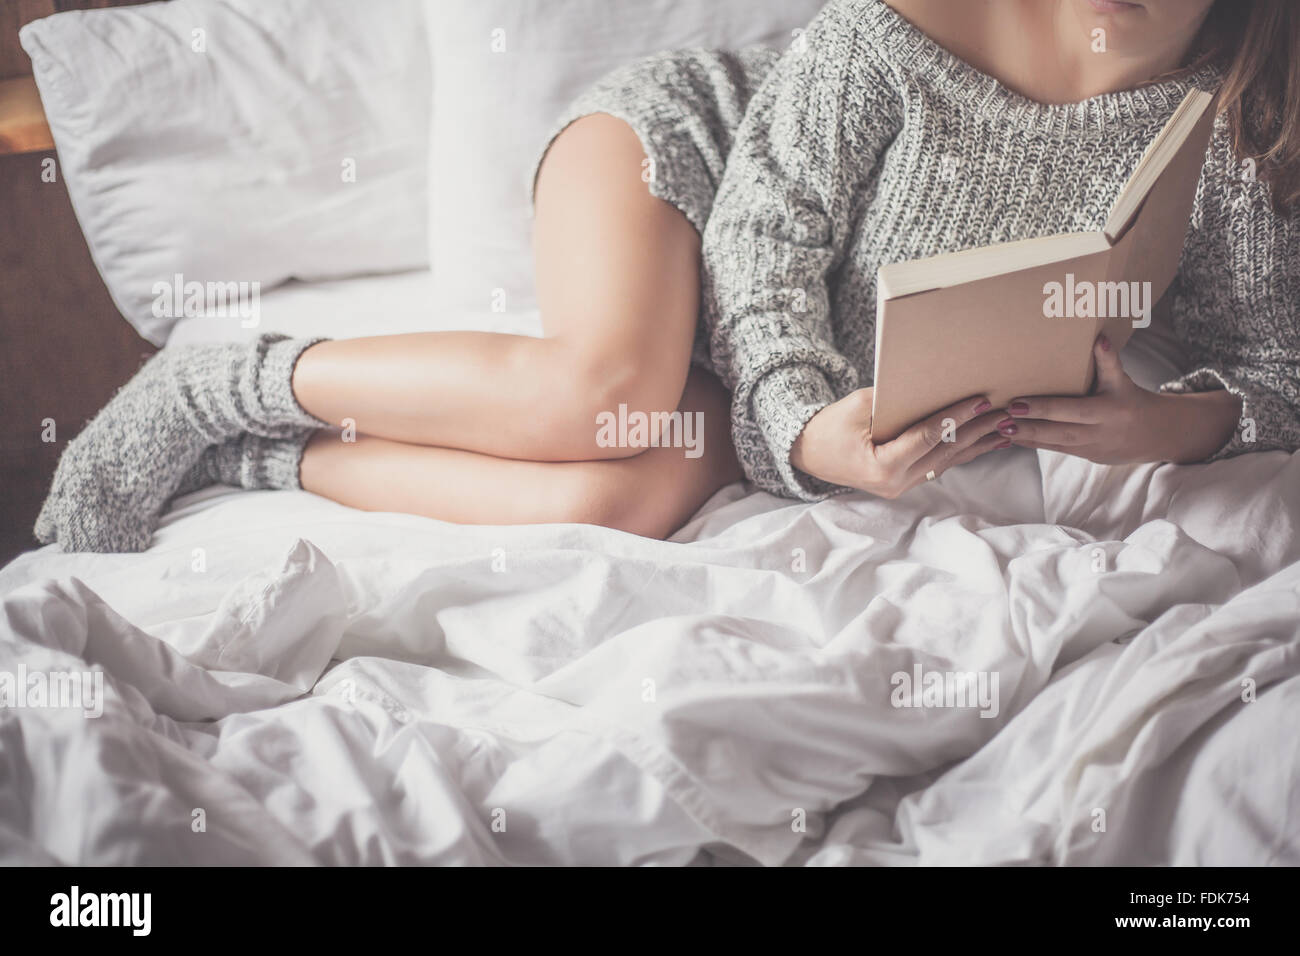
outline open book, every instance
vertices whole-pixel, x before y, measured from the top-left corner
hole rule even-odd
[[[1175,277],[1199,178],[1213,129],[1215,96],[1193,89],[1149,147],[1114,204],[1102,232],[1058,235],[1013,242],[883,266],[879,269],[872,435],[874,442],[890,441],[919,420],[965,398],[986,395],[997,408],[1018,397],[1087,394],[1094,379],[1093,344],[1103,330],[1118,349],[1126,343],[1134,329],[1149,325],[1152,311]]]

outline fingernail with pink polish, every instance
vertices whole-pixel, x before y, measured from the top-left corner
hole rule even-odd
[[[1018,431],[1018,427],[1012,419],[1008,418],[997,424],[997,429],[1001,434],[1009,436],[1016,434]]]
[[[992,407],[990,401],[984,400],[976,406],[974,410],[975,414],[980,414],[988,410]]]
[[[1013,415],[1026,415],[1029,411],[1029,407],[1027,403],[1022,401],[1015,401],[1008,408],[1009,413]]]
[[[1010,440],[1006,440],[997,444],[994,449],[1004,449],[1009,447],[1013,444]]]

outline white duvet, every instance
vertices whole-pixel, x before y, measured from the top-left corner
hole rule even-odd
[[[180,500],[145,555],[104,556],[35,551],[0,571],[0,671],[44,675],[103,670],[102,716],[74,707],[0,707],[0,857],[7,861],[101,863],[967,863],[1300,864],[1300,457],[1268,452],[1204,466],[1101,468],[1068,457],[1001,451],[890,503],[860,495],[807,506],[729,487],[669,543],[589,527],[465,528],[407,516],[359,513],[305,493],[211,490]]]
[[[672,543],[587,527],[461,528],[404,516],[361,514],[304,493],[209,491],[184,501],[143,556],[29,554],[0,574],[0,656],[29,673],[103,668],[106,701],[98,719],[74,709],[14,708],[0,714],[0,851],[6,859],[92,863],[681,863],[701,859],[826,863],[1300,863],[1300,774],[1294,717],[1300,705],[1300,458],[1275,453],[1193,468],[1096,469],[1065,458],[1045,461],[1046,508],[1027,452],[951,474],[895,503],[859,498],[807,506],[729,489]],[[919,672],[996,675],[996,706],[894,706]],[[1107,505],[1137,495],[1149,501],[1144,513]]]

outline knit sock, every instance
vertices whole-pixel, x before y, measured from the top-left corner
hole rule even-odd
[[[269,439],[247,433],[205,450],[200,459],[182,479],[173,495],[187,494],[215,484],[221,484],[248,489],[300,489],[299,468],[306,445],[316,429],[302,429],[289,438]]]
[[[301,353],[320,339],[292,339],[279,335],[263,335],[250,344],[227,344],[165,349],[154,356],[66,448],[60,460],[50,493],[34,526],[37,539],[45,543],[57,540],[66,551],[130,552],[147,549],[160,512],[206,449],[246,432],[268,438],[293,438],[300,429],[324,425],[300,407],[292,391],[292,372]]]

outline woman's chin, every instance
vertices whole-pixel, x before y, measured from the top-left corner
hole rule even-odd
[[[1143,12],[1143,5],[1139,3],[1127,2],[1123,0],[1087,0],[1088,5],[1097,13],[1109,15],[1120,15],[1128,13]]]

